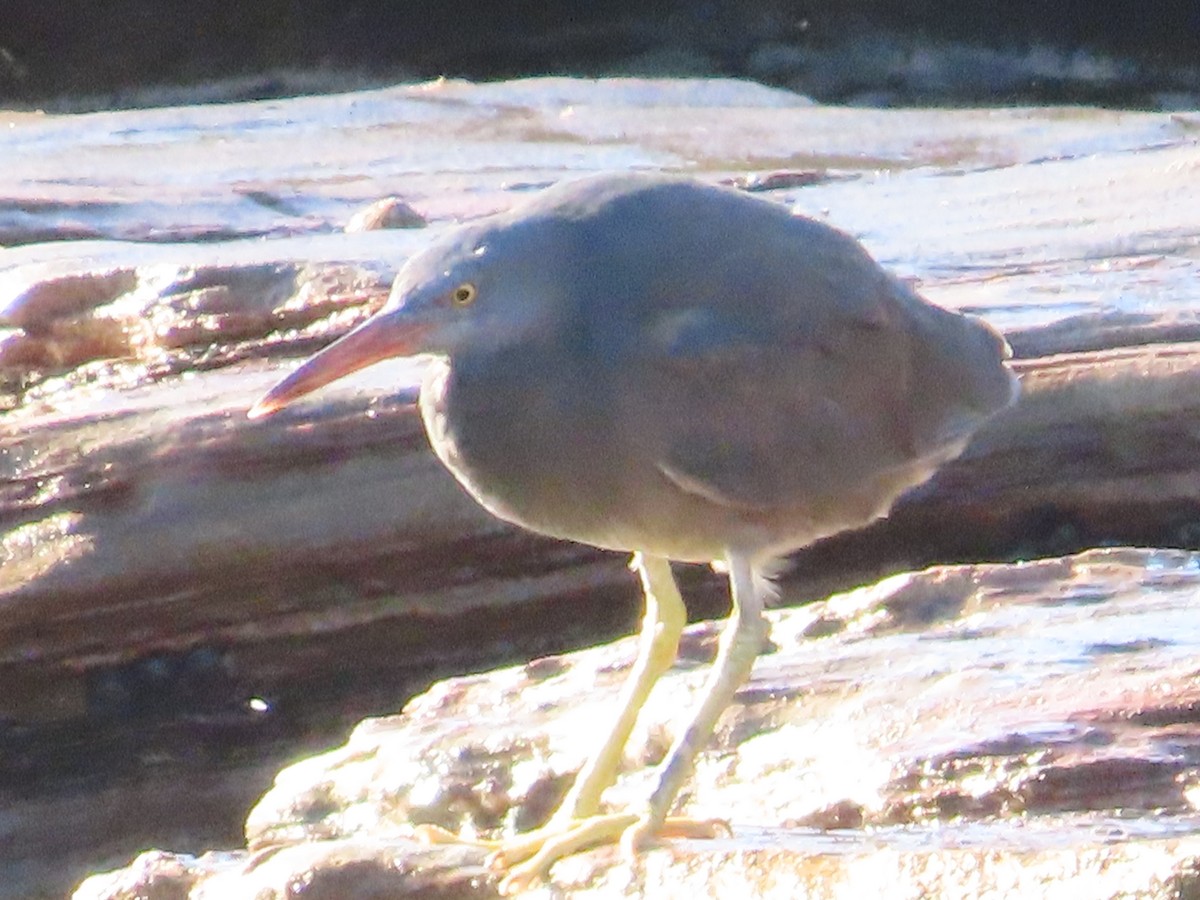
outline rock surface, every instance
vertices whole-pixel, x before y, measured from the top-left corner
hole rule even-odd
[[[906,499],[885,523],[808,549],[781,585],[785,602],[799,602],[939,561],[1032,558],[1114,543],[1199,546],[1195,285],[1200,274],[1200,160],[1194,116],[1071,110],[940,111],[828,109],[783,92],[735,82],[543,79],[484,85],[447,82],[280,103],[10,119],[0,138],[0,230],[11,245],[0,258],[0,685],[0,897],[58,896],[87,872],[122,865],[148,845],[188,852],[240,846],[243,816],[286,760],[336,744],[359,718],[397,709],[440,677],[563,650],[633,630],[637,616],[635,587],[620,558],[519,533],[482,513],[432,459],[409,402],[418,371],[411,363],[385,364],[272,419],[248,423],[244,409],[283,369],[376,309],[401,261],[455,219],[498,209],[553,179],[596,169],[647,166],[743,183],[857,234],[884,264],[917,281],[931,300],[985,314],[1013,338],[1026,396],[935,481]],[[381,197],[399,197],[428,227],[345,232],[346,223]],[[695,615],[721,615],[727,602],[721,581],[694,567],[679,572]]]
[[[594,897],[715,895],[739,885],[738,895],[830,898],[935,896],[1180,897],[1196,889],[1200,859],[1200,681],[1200,634],[1192,607],[1200,582],[1200,557],[1192,553],[1115,549],[1019,565],[946,567],[904,575],[805,608],[773,612],[771,646],[722,722],[679,806],[685,814],[727,818],[735,831],[730,840],[670,842],[631,868],[609,847],[561,862],[555,870],[554,891]],[[301,880],[319,897],[495,896],[495,877],[480,867],[482,853],[466,847],[421,848],[408,837],[414,824],[432,823],[468,834],[508,834],[540,824],[565,792],[611,708],[637,649],[632,638],[592,650],[440,683],[395,717],[365,721],[341,748],[285,768],[246,822],[249,850],[203,861],[163,855],[143,857],[124,873],[96,877],[80,887],[75,900],[175,897],[284,897]],[[716,622],[690,628],[678,664],[655,691],[629,746],[621,780],[606,796],[619,809],[644,797],[671,733],[682,724],[715,652]]]

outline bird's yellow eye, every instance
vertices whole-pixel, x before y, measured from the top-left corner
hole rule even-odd
[[[465,283],[455,288],[451,296],[453,304],[460,307],[470,305],[475,299],[477,295],[477,289],[472,283]]]

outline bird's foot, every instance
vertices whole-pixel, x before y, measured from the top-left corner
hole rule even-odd
[[[487,863],[492,870],[506,872],[499,886],[502,894],[511,896],[534,886],[545,879],[555,862],[579,851],[604,844],[619,844],[627,857],[634,858],[637,852],[657,838],[685,838],[708,839],[730,835],[733,831],[727,821],[718,819],[696,819],[685,817],[670,817],[660,826],[654,829],[649,818],[630,813],[618,813],[593,816],[550,824],[536,830],[498,841],[471,840],[466,842],[492,850]],[[425,825],[416,829],[418,838],[429,843],[463,843],[463,838],[437,826]]]

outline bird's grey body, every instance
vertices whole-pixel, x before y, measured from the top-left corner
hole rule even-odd
[[[434,364],[421,392],[421,410],[437,454],[481,503],[498,516],[543,533],[613,549],[640,550],[687,562],[721,559],[734,547],[756,558],[775,556],[883,515],[896,496],[959,452],[973,428],[1012,398],[1012,378],[1002,366],[1006,345],[986,324],[929,304],[873,262],[851,237],[776,204],[734,192],[675,179],[628,176],[570,183],[549,189],[519,211],[519,222],[503,215],[465,229],[411,263],[414,283],[443,268],[447,257],[478,260],[477,272],[455,270],[478,287],[481,304],[502,298],[537,315],[541,329],[478,343]],[[489,256],[515,260],[532,301],[490,283]],[[712,235],[725,229],[738,239],[714,243]]]
[[[748,676],[765,637],[763,576],[774,558],[829,534],[866,524],[963,448],[974,428],[1013,399],[1015,388],[1003,339],[980,321],[935,307],[881,269],[851,237],[772,203],[686,179],[627,175],[594,177],[550,188],[512,211],[458,228],[407,262],[383,311],[290,373],[254,406],[251,415],[264,415],[336,378],[388,356],[425,352],[434,359],[420,395],[421,412],[435,452],[482,505],[503,518],[544,534],[633,553],[647,602],[642,641],[615,720],[548,825],[504,844],[495,859],[510,870],[501,887],[516,891],[547,873],[555,860],[591,843],[619,839],[630,848],[663,831],[712,835],[714,822],[669,817],[672,803],[722,711]],[[688,725],[676,735],[643,813],[605,813],[601,796],[614,779],[635,720],[655,682],[671,666],[687,615],[669,566],[668,560],[727,562],[734,606],[707,687]]]

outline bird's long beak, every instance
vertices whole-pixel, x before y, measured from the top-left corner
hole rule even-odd
[[[398,356],[413,355],[421,351],[423,338],[430,329],[429,325],[411,320],[405,321],[392,310],[375,316],[306,361],[273,387],[250,408],[248,415],[252,419],[266,416],[296,400],[338,379],[382,360]]]

